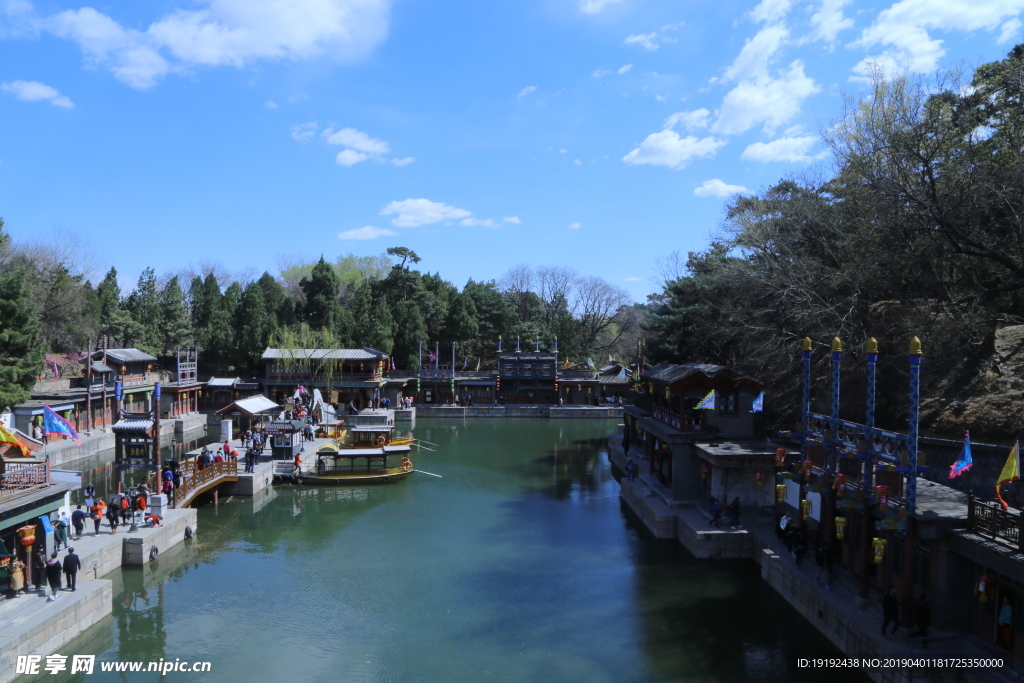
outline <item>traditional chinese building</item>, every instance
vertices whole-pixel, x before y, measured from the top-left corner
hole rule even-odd
[[[387,385],[390,372],[390,355],[370,347],[358,349],[284,349],[267,347],[262,356],[264,367],[263,392],[265,396],[282,405],[290,399],[299,385],[309,390],[319,389],[325,401],[334,404],[346,404],[350,401],[360,408],[365,407],[381,397],[383,388]]]

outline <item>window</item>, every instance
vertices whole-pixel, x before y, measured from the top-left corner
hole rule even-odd
[[[721,409],[718,411],[722,414],[729,415],[738,415],[738,397],[735,391],[721,394],[722,402]]]

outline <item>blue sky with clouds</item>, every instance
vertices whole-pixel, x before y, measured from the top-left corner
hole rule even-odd
[[[853,0],[670,2],[650,0],[537,0],[454,2],[443,0],[170,0],[90,6],[60,1],[0,0],[0,213],[15,239],[44,239],[57,228],[86,236],[99,257],[101,271],[114,264],[129,286],[147,264],[162,272],[216,260],[232,271],[277,269],[279,258],[378,254],[390,246],[409,246],[423,257],[422,266],[459,284],[498,277],[514,264],[569,265],[619,284],[641,301],[651,290],[657,256],[705,247],[731,193],[767,187],[782,175],[827,171],[829,160],[818,133],[840,110],[843,92],[857,94],[871,61],[925,75],[941,67],[995,60],[1024,39],[1024,0],[900,0],[875,4]]]

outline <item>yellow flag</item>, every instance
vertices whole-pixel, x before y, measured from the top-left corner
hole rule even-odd
[[[1019,441],[1016,442],[1007,459],[997,481],[996,488],[996,494],[1004,510],[1010,506],[1002,499],[1000,489],[1003,484],[1019,480],[1020,475],[1019,456]]]
[[[17,447],[25,457],[29,457],[30,453],[27,447],[20,442],[1,422],[0,424],[0,444],[11,444]]]

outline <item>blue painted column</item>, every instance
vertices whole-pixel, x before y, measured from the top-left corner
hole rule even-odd
[[[877,341],[873,338],[869,338],[867,345],[866,361],[867,359],[866,416],[865,422],[866,430],[867,453],[863,467],[863,474],[862,479],[863,491],[867,494],[872,484],[872,470],[875,465],[872,453],[872,431],[875,425],[876,401],[876,375],[878,356],[878,348]]]
[[[920,387],[920,369],[922,354],[921,341],[916,336],[911,339],[909,352],[910,372],[910,394],[908,439],[910,452],[909,457],[909,471],[907,477],[906,498],[908,515],[913,515],[916,511],[916,483],[918,463],[919,419]]]
[[[842,344],[839,338],[835,337],[832,342],[832,352],[831,356],[832,370],[831,419],[832,443],[829,452],[828,470],[830,474],[834,473],[837,465],[839,412],[840,398],[840,374],[842,355]]]
[[[808,415],[810,411],[810,389],[811,371],[812,341],[808,336],[803,340],[802,361],[802,391],[800,421],[803,436],[801,444],[802,456],[802,460],[806,460],[808,456],[808,443],[807,436],[809,420]]]

